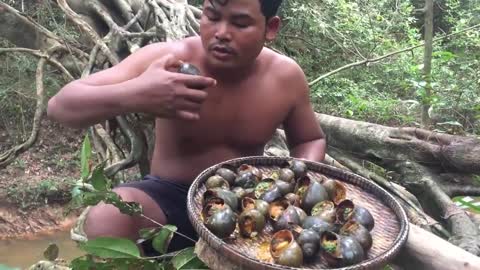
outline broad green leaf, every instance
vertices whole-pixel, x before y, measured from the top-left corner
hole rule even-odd
[[[194,248],[190,247],[183,250],[179,252],[179,254],[174,257],[171,262],[174,268],[174,269],[178,270],[189,269],[208,269],[204,263],[198,258],[194,252]]]
[[[144,228],[139,230],[140,239],[137,240],[137,244],[139,244],[152,238],[159,232],[161,228],[157,227],[153,228]]]
[[[81,152],[81,175],[82,179],[86,179],[89,175],[90,173],[90,169],[89,165],[91,158],[91,146],[89,138],[87,133],[83,142]]]
[[[165,254],[166,253],[171,240],[173,238],[174,234],[177,230],[177,227],[172,225],[166,225],[162,227],[162,228],[155,236],[152,242],[152,244],[153,248],[161,254]]]
[[[107,190],[109,181],[108,180],[104,173],[104,169],[106,164],[107,163],[103,162],[102,163],[96,166],[93,170],[91,178],[89,180],[94,188],[100,191],[105,191]]]
[[[94,264],[89,260],[87,258],[81,257],[75,258],[77,259],[72,260],[69,266],[73,269],[76,270],[88,270],[92,268],[93,268]]]
[[[83,197],[83,201],[81,202],[85,205],[83,206],[92,206],[96,205],[103,200],[104,200],[105,196],[105,193],[101,192],[84,192],[82,196]]]
[[[52,243],[46,248],[46,249],[43,254],[45,259],[50,260],[48,261],[53,261],[58,258],[59,250],[58,246],[56,244]]]
[[[100,237],[86,242],[80,245],[80,248],[85,251],[92,255],[102,258],[140,258],[140,252],[135,243],[128,239],[105,237]]]
[[[19,268],[12,268],[8,266],[1,264],[0,265],[0,270],[19,270]]]

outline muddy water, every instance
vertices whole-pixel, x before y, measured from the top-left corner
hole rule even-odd
[[[83,254],[76,246],[76,243],[70,239],[70,233],[67,231],[62,231],[46,236],[40,237],[30,240],[0,240],[0,265],[5,265],[14,268],[24,269],[43,259],[43,253],[50,243],[54,243],[58,245],[60,250],[59,257],[69,261]]]

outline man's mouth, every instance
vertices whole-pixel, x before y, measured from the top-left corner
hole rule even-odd
[[[227,46],[215,45],[211,47],[211,50],[216,57],[223,58],[227,58],[233,56],[235,53],[235,51],[231,48]]]

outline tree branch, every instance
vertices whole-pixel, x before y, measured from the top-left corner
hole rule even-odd
[[[424,46],[425,44],[423,41],[421,44],[413,46],[400,50],[392,52],[382,56],[376,58],[368,59],[348,64],[325,74],[310,82],[309,81],[309,86],[312,86],[316,84],[320,81],[332,75],[340,72],[347,69],[369,63],[377,62],[389,57],[408,51]],[[433,42],[436,42],[440,40],[469,31],[480,27],[480,23],[476,25],[472,26],[456,32],[440,37],[433,39]]]
[[[105,43],[95,31],[75,12],[70,8],[66,0],[57,0],[58,4],[69,18],[83,31],[84,31],[95,44],[99,44],[101,50],[108,58],[112,65],[115,65],[119,63],[118,57],[113,54]]]
[[[480,186],[475,186],[462,184],[442,183],[441,186],[443,190],[445,190],[446,194],[450,197],[463,196],[480,196]]]
[[[74,78],[66,68],[59,62],[55,59],[51,58],[50,55],[47,54],[39,50],[36,50],[24,48],[0,48],[0,54],[5,53],[12,52],[16,53],[14,52],[28,53],[37,57],[46,59],[48,62],[63,72],[64,76],[65,74],[69,80],[74,80]],[[55,47],[51,49],[55,50]]]

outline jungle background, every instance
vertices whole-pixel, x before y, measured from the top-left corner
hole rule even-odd
[[[478,142],[480,129],[480,0],[403,1],[399,0],[335,0],[285,0],[280,12],[283,19],[282,29],[276,41],[267,46],[296,60],[304,70],[310,84],[312,102],[317,113],[391,127],[421,128],[439,134],[452,135]],[[70,5],[72,9],[86,17],[101,17],[101,12],[95,13],[95,2],[107,10],[135,1],[85,1],[17,0],[0,0],[0,239],[6,239],[0,244],[7,247],[18,239],[36,239],[57,230],[64,230],[72,225],[78,212],[65,217],[63,209],[72,198],[71,188],[81,177],[81,152],[85,134],[89,133],[101,138],[100,131],[113,132],[114,128],[107,125],[104,129],[75,130],[63,127],[47,119],[45,113],[46,102],[67,82],[109,66],[130,53],[134,48],[155,40],[155,35],[170,38],[168,31],[162,33],[151,31],[144,36],[129,34],[141,31],[134,22],[130,32],[117,30],[118,36],[111,35],[112,21],[124,26],[129,20],[111,17],[111,21],[88,21],[99,36],[104,37],[112,54],[108,54],[74,18],[63,6]],[[479,233],[480,208],[478,204],[480,193],[480,168],[468,165],[461,170],[444,170],[457,174],[455,181],[440,182],[444,192],[460,208],[476,230],[468,242],[463,235],[457,244],[476,255],[480,254]],[[111,160],[106,174],[120,180],[137,178],[148,168],[138,159],[121,164],[133,146],[126,131],[114,138],[121,154],[115,160],[115,151],[109,154],[108,143],[92,142],[96,147],[94,161]],[[416,186],[396,180],[393,169],[371,156],[363,155],[354,162],[384,178],[406,187],[409,192],[418,195],[422,191]],[[18,11],[15,16],[34,23],[38,32],[52,33],[63,48],[57,52],[49,53],[55,42],[34,36],[10,15]],[[348,149],[329,142],[329,155],[346,164],[349,159],[342,154],[357,155],[355,147]],[[445,211],[428,208],[433,199],[418,198],[430,216],[445,216]],[[453,235],[439,233],[442,229],[433,230],[447,240],[456,234],[446,219],[437,218]],[[184,35],[193,34],[196,29],[192,21],[199,16],[194,11]],[[65,68],[47,60],[44,54],[48,54]],[[202,1],[187,1],[192,6],[200,8]],[[119,36],[130,41],[125,43],[114,41]],[[427,14],[431,14],[433,24],[426,23]],[[150,140],[148,132],[144,135],[147,146]],[[0,264],[8,257],[0,253]],[[27,48],[36,52],[17,50],[13,48]],[[153,1],[136,1],[148,6]],[[468,149],[478,151],[478,143]],[[475,162],[480,157],[473,155],[469,158]],[[432,51],[428,52],[428,44],[432,44]],[[174,1],[157,1],[162,8],[161,3]],[[94,52],[97,57],[89,57]]]

